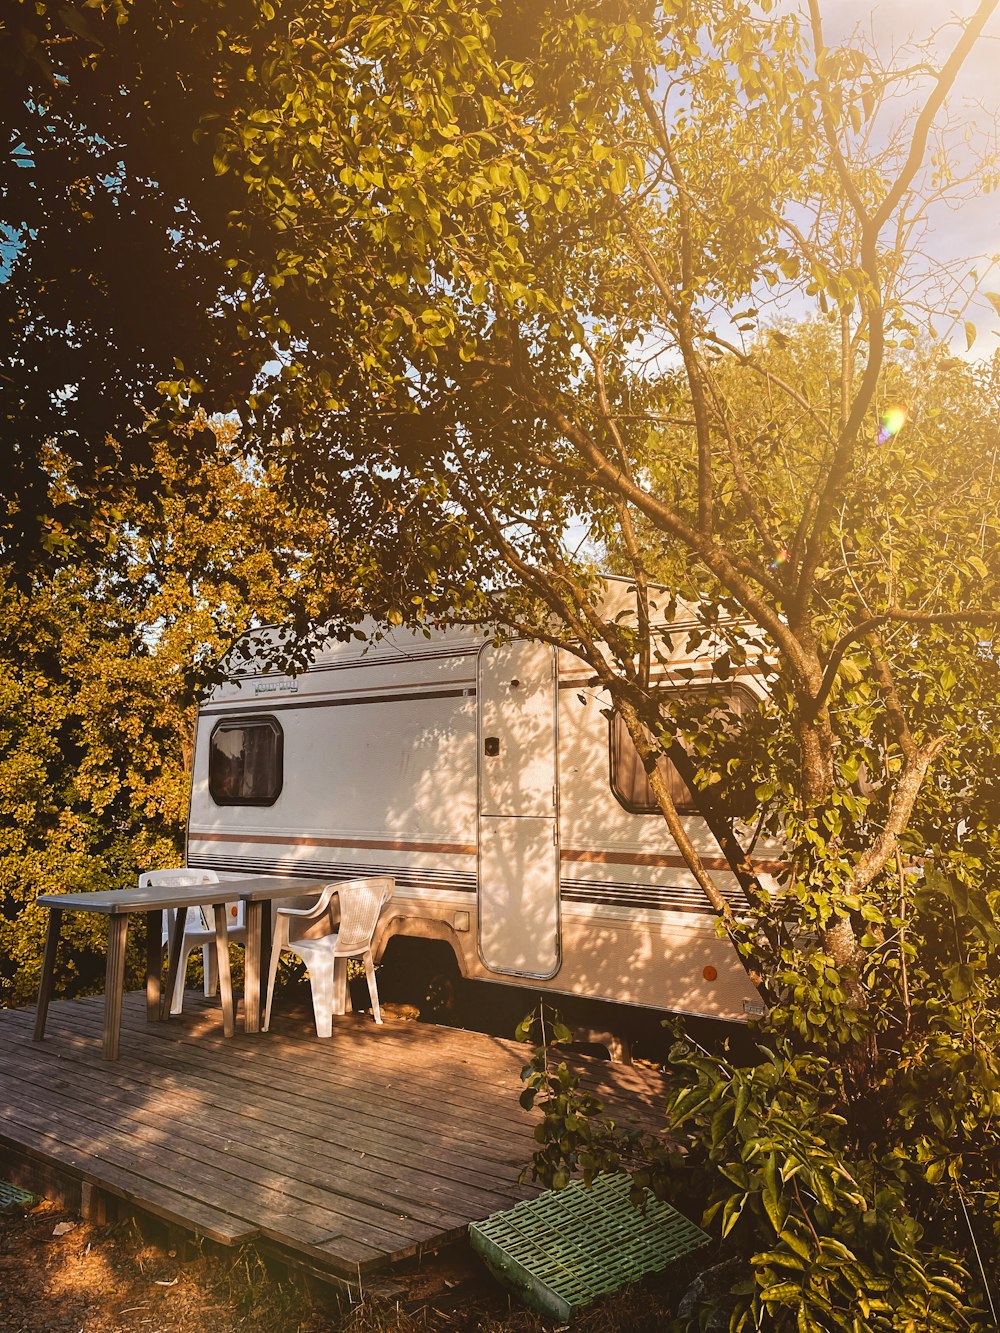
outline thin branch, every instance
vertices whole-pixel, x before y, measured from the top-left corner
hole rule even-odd
[[[694,878],[730,934],[735,931],[736,926],[731,907],[708,873],[682,822],[658,763],[658,751],[650,739],[633,703],[618,696],[614,704],[624,720],[631,739],[642,761],[654,794],[670,833]]]
[[[855,865],[850,884],[851,892],[860,892],[867,888],[883,869],[896,850],[899,838],[907,828],[918,793],[931,763],[948,742],[948,737],[940,736],[920,747],[907,763],[891,801],[886,823],[873,844]]]
[[[832,116],[830,87],[822,71],[822,57],[825,51],[818,0],[808,0],[821,96],[823,129],[839,179],[861,225],[861,267],[870,284],[865,300],[868,317],[868,357],[861,383],[843,425],[820,497],[800,568],[793,608],[793,620],[802,618],[811,599],[826,534],[839,492],[849,473],[861,426],[876,391],[884,355],[883,299],[878,249],[879,233],[911,185],[923,159],[931,126],[965,59],[976,42],[999,0],[983,0],[963,31],[916,120],[906,160],[874,216],[869,214],[856,188],[841,149]]]
[[[820,88],[821,116],[824,132],[838,178],[857,216],[866,225],[869,221],[869,216],[855,184],[841,148],[832,109],[832,91],[823,71],[823,58],[827,51],[822,28],[822,20],[818,0],[809,0],[809,11],[813,40],[816,73]]]
[[[694,297],[694,269],[690,199],[666,125],[657,112],[647,86],[646,71],[635,57],[632,64],[633,81],[640,103],[669,168],[671,180],[676,193],[680,241],[681,291],[674,296],[660,276],[657,285],[677,324],[678,340],[689,385],[696,426],[698,453],[698,525],[701,532],[710,536],[714,523],[714,483],[712,463],[711,430],[702,369],[698,355],[692,320],[692,305]],[[631,236],[649,263],[659,270],[654,259],[642,241],[630,217],[625,217]]]
[[[949,626],[994,626],[1000,624],[1000,610],[989,611],[969,609],[943,613],[932,613],[913,611],[898,607],[890,607],[886,611],[862,621],[843,634],[835,643],[827,661],[817,703],[825,702],[834,684],[837,673],[844,656],[851,644],[867,637],[882,626],[889,623],[910,624],[920,626],[938,625]]]
[[[594,480],[602,482],[609,494],[618,493],[629,503],[700,556],[708,568],[731,593],[738,598],[747,611],[785,650],[793,667],[805,679],[811,678],[799,643],[773,607],[755,592],[748,580],[752,579],[774,596],[781,597],[783,591],[779,584],[760,569],[727,550],[689,524],[674,510],[627,478],[571,418],[536,389],[526,385],[521,388],[522,396],[555,425],[594,470]],[[581,479],[575,469],[570,469],[576,480]]]

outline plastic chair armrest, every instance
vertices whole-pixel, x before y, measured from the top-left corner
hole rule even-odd
[[[331,899],[339,887],[338,883],[332,883],[325,887],[316,903],[309,907],[303,908],[277,907],[275,916],[304,920],[318,918],[327,910]]]

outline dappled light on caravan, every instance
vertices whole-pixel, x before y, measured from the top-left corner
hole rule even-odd
[[[610,702],[578,658],[526,639],[495,643],[482,628],[460,627],[419,635],[398,629],[378,639],[330,643],[298,677],[265,670],[249,656],[242,673],[217,687],[200,709],[189,832],[188,863],[225,874],[282,872],[344,880],[368,875],[392,877],[396,886],[374,942],[377,958],[397,936],[411,949],[447,950],[462,977],[546,993],[740,1021],[759,1009],[759,997],[729,941],[717,933],[715,914],[670,837],[660,813],[642,801],[644,776],[610,720]],[[723,896],[737,912],[746,906],[740,885],[695,803],[677,787],[684,826]],[[685,633],[676,634],[677,697],[696,709],[711,680],[711,658],[685,656]],[[751,662],[730,695],[734,720],[761,690]],[[758,868],[766,875],[780,849],[758,846]],[[705,694],[705,707],[718,708],[717,688]]]

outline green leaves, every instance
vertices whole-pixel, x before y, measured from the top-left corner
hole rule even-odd
[[[602,1103],[592,1094],[581,1089],[579,1077],[563,1062],[556,1063],[551,1048],[572,1041],[572,1034],[556,1013],[542,1004],[538,1011],[528,1014],[518,1026],[516,1036],[519,1041],[537,1041],[532,1058],[521,1070],[521,1079],[526,1085],[518,1100],[525,1110],[540,1112],[540,1118],[534,1129],[534,1137],[539,1146],[534,1153],[530,1169],[531,1177],[554,1189],[563,1189],[576,1171],[589,1183],[601,1172],[614,1172],[621,1169],[623,1151],[639,1143],[634,1136],[620,1134],[612,1121],[602,1119]]]
[[[950,989],[952,997],[955,1001],[960,1002],[966,1000],[973,994],[976,984],[976,972],[968,963],[959,963],[944,969],[943,975]]]
[[[612,192],[616,195],[621,195],[624,191],[628,183],[628,169],[627,165],[623,160],[619,160],[614,165],[609,177],[609,186]]]

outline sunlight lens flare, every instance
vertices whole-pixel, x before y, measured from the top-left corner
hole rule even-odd
[[[877,443],[884,444],[898,434],[907,420],[907,409],[900,405],[893,405],[886,408],[881,417],[879,430],[877,436]]]

